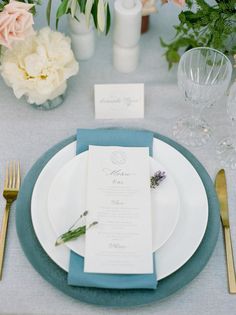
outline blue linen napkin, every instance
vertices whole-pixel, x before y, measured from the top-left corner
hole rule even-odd
[[[154,272],[151,274],[133,274],[131,275],[90,273],[84,272],[84,258],[71,250],[68,277],[68,284],[73,286],[92,287],[116,289],[156,289],[157,285],[155,265],[155,257],[153,254],[153,260]],[[109,146],[144,147],[149,147],[149,152],[152,157],[153,133],[146,131],[139,131],[123,129],[101,129],[97,130],[87,129],[77,129],[77,141],[76,154],[79,154],[87,150],[89,145]]]

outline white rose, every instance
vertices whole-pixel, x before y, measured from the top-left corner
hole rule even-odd
[[[14,93],[17,98],[24,96],[26,96],[29,103],[41,104],[48,100],[51,100],[61,95],[65,92],[67,86],[66,81],[68,78],[78,73],[79,67],[78,63],[75,59],[72,51],[70,39],[61,33],[53,31],[47,27],[40,30],[37,34],[27,38],[24,42],[17,42],[11,50],[4,50],[1,60],[1,73],[7,85],[13,88]]]

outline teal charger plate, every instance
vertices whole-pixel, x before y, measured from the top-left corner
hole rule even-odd
[[[143,305],[158,301],[167,297],[185,286],[198,275],[207,263],[212,254],[218,238],[220,225],[219,205],[212,181],[205,169],[197,159],[186,149],[174,141],[166,137],[156,133],[155,137],[165,142],[173,147],[188,159],[198,173],[204,185],[208,199],[209,209],[209,213],[208,222],[205,234],[201,243],[196,251],[193,255],[184,265],[171,275],[159,281],[157,290],[125,290],[72,287],[67,284],[67,273],[55,264],[44,251],[37,238],[34,231],[31,219],[31,198],[34,186],[40,173],[49,160],[59,151],[67,145],[76,140],[76,135],[62,141],[51,148],[36,161],[26,176],[22,184],[18,197],[16,207],[16,226],[19,239],[24,252],[29,261],[42,277],[56,288],[68,295],[78,300],[91,304],[113,307],[130,307]]]

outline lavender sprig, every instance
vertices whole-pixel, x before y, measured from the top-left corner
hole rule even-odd
[[[76,239],[80,236],[85,234],[86,232],[86,226],[84,225],[76,229],[67,231],[57,238],[55,245],[56,246],[60,245],[69,241]]]
[[[77,238],[80,236],[85,234],[87,229],[96,224],[98,223],[96,222],[91,223],[86,229],[86,225],[84,225],[77,227],[76,226],[79,221],[84,218],[88,215],[88,210],[84,211],[74,223],[68,230],[68,231],[59,236],[56,241],[55,246],[57,246],[64,243]]]
[[[154,189],[158,186],[159,186],[162,181],[166,178],[166,176],[165,172],[160,171],[156,171],[158,172],[155,172],[153,176],[151,176],[150,181],[150,187]]]
[[[98,223],[97,221],[93,221],[87,228],[86,225],[81,226],[75,229],[67,231],[57,238],[55,245],[56,246],[60,245],[69,241],[77,239],[80,236],[85,234],[87,230]]]
[[[83,212],[75,222],[69,229],[68,231],[71,231],[81,219],[87,216],[88,212],[89,211],[84,211],[86,212]]]

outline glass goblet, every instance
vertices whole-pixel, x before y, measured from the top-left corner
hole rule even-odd
[[[213,104],[224,95],[230,83],[232,71],[232,65],[229,59],[222,53],[214,49],[206,47],[201,47],[197,48],[194,48],[184,53],[180,60],[178,68],[178,85],[187,102],[191,105],[192,111],[191,115],[184,117],[177,121],[177,122],[173,129],[174,136],[185,144],[192,146],[200,146],[206,143],[211,138],[211,129],[205,120],[201,118],[201,113],[204,108]]]
[[[227,102],[227,115],[230,120],[231,124],[230,125],[230,136],[226,137],[223,139],[218,143],[216,148],[217,154],[220,160],[224,166],[229,167],[232,169],[236,169],[236,81],[231,87],[229,95]]]

